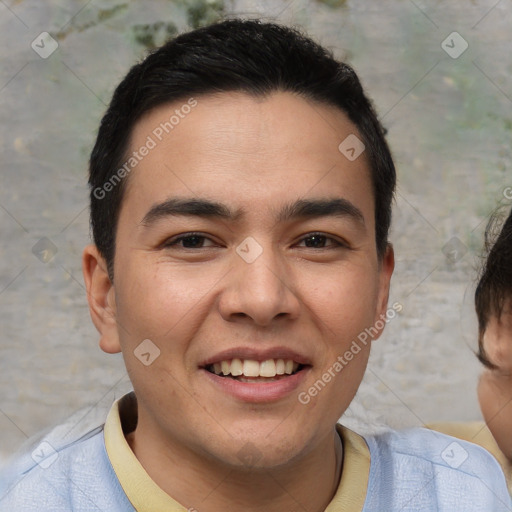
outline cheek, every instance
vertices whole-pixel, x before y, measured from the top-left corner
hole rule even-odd
[[[365,328],[370,326],[374,320],[377,301],[377,295],[374,282],[370,277],[372,272],[368,268],[365,275],[340,274],[339,278],[331,274],[327,277],[320,277],[312,282],[317,285],[310,288],[306,295],[309,304],[337,334],[341,331],[351,335],[356,335]]]
[[[134,331],[144,335],[162,336],[170,330],[182,325],[181,320],[187,316],[188,320],[187,324],[193,323],[193,317],[198,316],[205,298],[205,292],[212,286],[215,276],[198,274],[191,275],[182,269],[173,268],[169,263],[156,263],[143,259],[130,265],[129,270],[123,274],[123,281],[119,283],[118,310],[119,319],[132,325]],[[147,330],[147,334],[140,331]],[[193,311],[195,315],[189,315]]]
[[[478,397],[483,416],[489,428],[501,450],[507,458],[512,459],[512,379],[493,377],[490,373],[486,372],[480,379],[478,387]]]
[[[374,324],[376,300],[373,283],[369,277],[372,273],[368,270],[366,276],[361,275],[359,279],[353,279],[349,276],[345,279],[341,277],[335,280],[325,278],[317,280],[317,286],[311,289],[305,301],[316,319],[319,331],[321,331],[322,355],[316,377],[325,382],[329,381],[329,392],[322,396],[332,404],[334,394],[336,404],[355,394],[364,372],[368,360],[371,342],[371,328]]]

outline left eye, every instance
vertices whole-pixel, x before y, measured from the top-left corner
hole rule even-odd
[[[323,248],[327,246],[325,245],[327,240],[333,242],[326,247],[334,246],[337,247],[344,245],[343,244],[334,239],[323,234],[317,233],[313,233],[303,238],[300,243],[306,242],[306,247],[311,248]]]

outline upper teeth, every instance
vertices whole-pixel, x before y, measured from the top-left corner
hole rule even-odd
[[[298,369],[299,364],[290,359],[269,359],[262,362],[248,359],[244,360],[236,358],[232,360],[224,360],[212,365],[213,372],[218,375],[226,375],[239,376],[243,375],[247,377],[275,377],[276,375],[291,374]]]

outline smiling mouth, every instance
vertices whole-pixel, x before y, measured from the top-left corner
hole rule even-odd
[[[231,360],[225,360],[210,364],[205,367],[206,370],[220,377],[229,378],[242,382],[270,382],[284,379],[293,375],[306,368],[306,365],[301,364],[289,359],[270,359],[260,362],[255,360],[235,358]]]

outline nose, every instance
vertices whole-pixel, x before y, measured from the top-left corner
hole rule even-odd
[[[255,260],[245,259],[237,253],[233,254],[232,270],[226,275],[227,282],[219,300],[219,310],[224,319],[231,322],[236,321],[251,322],[259,326],[269,326],[278,319],[290,320],[298,317],[300,309],[300,302],[295,290],[296,284],[293,275],[292,269],[288,268],[284,260],[277,252],[268,245]]]

